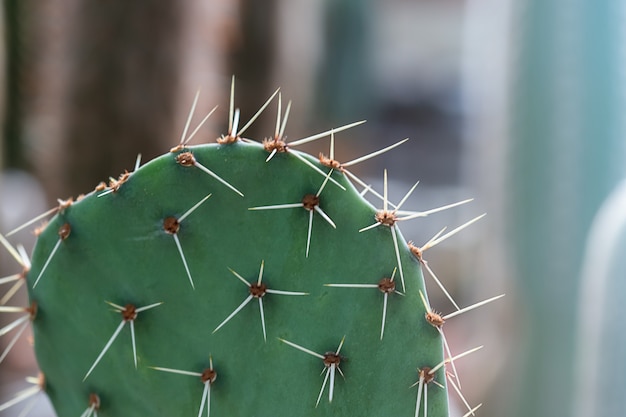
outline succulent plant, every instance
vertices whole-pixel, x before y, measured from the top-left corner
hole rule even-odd
[[[0,411],[44,390],[59,416],[232,416],[448,416],[448,385],[460,393],[453,361],[469,353],[453,355],[441,331],[445,318],[432,311],[425,295],[422,251],[461,230],[437,236],[421,248],[407,244],[398,227],[400,221],[420,217],[461,203],[422,212],[410,212],[388,201],[385,170],[385,190],[379,195],[346,169],[351,165],[393,148],[400,143],[343,165],[334,159],[334,134],[357,123],[288,143],[282,140],[289,109],[282,115],[280,94],[275,136],[260,142],[241,137],[249,124],[237,131],[239,115],[231,100],[229,132],[214,143],[189,146],[192,110],[180,144],[161,156],[124,174],[75,201],[63,201],[40,233],[31,260],[2,237],[1,241],[25,270],[4,280],[27,285],[31,305],[11,307],[8,293],[0,312],[21,314],[0,335],[21,333],[30,322],[34,333],[34,347],[42,375],[34,386],[0,407]],[[331,139],[331,155],[316,158],[293,149],[299,144],[326,137]],[[383,208],[378,210],[363,198],[364,193],[372,193]],[[268,100],[251,123],[276,95]],[[452,315],[468,310],[457,308]]]

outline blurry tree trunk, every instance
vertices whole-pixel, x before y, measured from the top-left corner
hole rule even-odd
[[[276,53],[276,27],[278,8],[276,0],[266,0],[261,2],[254,0],[240,0],[240,36],[230,52],[228,62],[232,72],[236,77],[236,105],[241,111],[241,120],[240,127],[250,119],[279,85],[272,85],[272,78]],[[273,132],[275,119],[275,106],[271,106],[264,112],[271,113],[274,117],[262,117],[250,127],[245,136],[249,137],[262,138],[270,136]]]
[[[72,0],[27,1],[27,8],[34,16],[28,29],[29,85],[23,126],[27,152],[51,197],[65,197],[91,190],[99,181],[118,176],[124,169],[133,170],[135,156],[141,152],[144,162],[167,150],[178,142],[194,95],[199,87],[203,92],[196,113],[196,124],[207,110],[218,104],[223,105],[228,82],[218,77],[225,72],[225,54],[229,47],[229,40],[237,26],[237,3],[225,0],[207,2],[196,0],[181,2],[167,0],[156,2]],[[204,141],[217,137],[217,131],[202,137]]]
[[[2,59],[2,64],[0,71],[0,78],[2,82],[0,89],[0,96],[2,100],[0,104],[0,111],[2,126],[2,139],[0,147],[0,169],[7,167],[12,167],[21,162],[15,159],[21,159],[18,143],[19,138],[16,126],[20,108],[18,104],[18,89],[19,83],[17,71],[19,67],[19,22],[16,18],[19,14],[19,0],[6,0],[1,11],[1,19],[2,31],[5,35],[1,41],[0,52]]]

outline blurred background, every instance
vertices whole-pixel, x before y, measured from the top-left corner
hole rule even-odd
[[[4,233],[67,198],[92,189],[98,182],[132,169],[138,152],[146,162],[178,143],[195,92],[201,88],[197,117],[220,105],[194,143],[211,141],[226,132],[231,75],[236,75],[235,100],[245,122],[277,87],[294,102],[286,133],[292,140],[362,119],[369,122],[336,136],[336,158],[344,162],[410,137],[402,147],[354,167],[353,172],[381,191],[383,169],[389,169],[391,201],[398,201],[416,180],[422,181],[405,208],[423,210],[472,197],[472,203],[402,225],[403,235],[421,245],[446,225],[450,229],[486,212],[486,218],[425,254],[429,264],[462,307],[505,292],[505,298],[447,322],[445,332],[455,353],[484,343],[484,349],[456,363],[464,382],[464,395],[472,405],[484,403],[477,416],[625,416],[626,342],[621,340],[620,318],[625,317],[626,273],[613,265],[626,257],[626,239],[620,239],[626,214],[626,198],[609,197],[626,173],[625,113],[626,95],[626,3],[621,1],[547,0],[187,0],[183,1],[3,0],[1,45],[0,232]],[[38,372],[25,334],[0,369],[0,404],[24,386],[24,377]],[[272,135],[276,109],[273,103],[245,135],[259,140]],[[446,314],[453,309],[427,276],[432,306]],[[20,272],[20,266],[3,251],[0,255],[0,278]],[[10,239],[32,248],[33,233],[25,230]],[[31,415],[52,415],[42,395]],[[327,138],[302,150],[329,153]],[[26,305],[23,288],[9,304]],[[23,406],[15,406],[1,415],[19,415]],[[11,334],[0,339],[0,348],[10,342]],[[463,409],[451,392],[453,408]]]

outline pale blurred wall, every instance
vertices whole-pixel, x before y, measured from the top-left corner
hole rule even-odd
[[[480,411],[481,415],[506,415],[510,412],[507,403],[516,383],[515,375],[519,374],[521,351],[527,324],[514,275],[513,262],[511,258],[511,240],[510,221],[511,211],[507,195],[509,185],[507,175],[511,144],[509,135],[511,66],[513,57],[511,49],[512,43],[513,2],[509,0],[467,1],[465,12],[463,63],[463,79],[465,119],[464,132],[465,150],[463,164],[463,170],[467,184],[474,190],[477,200],[488,214],[485,220],[475,231],[479,236],[474,252],[465,254],[466,263],[475,268],[477,285],[472,291],[485,294],[496,288],[507,295],[502,302],[489,307],[489,311],[477,311],[473,325],[477,343],[481,340],[490,345],[489,358],[481,362],[475,361],[471,374],[480,376],[479,380],[481,392],[475,396],[484,404]]]
[[[496,317],[506,330],[500,333],[504,349],[491,359],[497,365],[506,364],[506,372],[485,398],[484,412],[494,415],[528,415],[543,416],[570,415],[574,403],[572,389],[576,383],[591,384],[585,368],[593,365],[592,358],[574,362],[576,316],[593,314],[590,309],[603,307],[590,301],[578,289],[586,235],[595,211],[616,182],[624,176],[626,152],[624,106],[626,94],[623,35],[625,10],[623,2],[547,1],[526,0],[521,2],[468,2],[468,29],[465,70],[468,123],[469,158],[478,163],[465,166],[480,195],[485,196],[490,216],[486,237],[478,258],[479,269],[518,284],[508,285],[506,303],[510,310]],[[623,396],[623,386],[609,386],[607,394]]]

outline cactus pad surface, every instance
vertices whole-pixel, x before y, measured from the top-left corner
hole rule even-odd
[[[43,387],[59,416],[286,416],[417,416],[416,405],[420,405],[419,415],[448,416],[444,345],[439,331],[425,319],[424,283],[419,260],[412,252],[395,224],[393,204],[385,202],[387,214],[376,209],[359,194],[338,163],[334,166],[287,147],[271,156],[262,143],[234,138],[231,142],[180,146],[70,204],[63,205],[40,234],[26,276],[31,306],[28,311],[34,331],[34,349],[46,383]],[[436,372],[426,371],[439,365]]]

